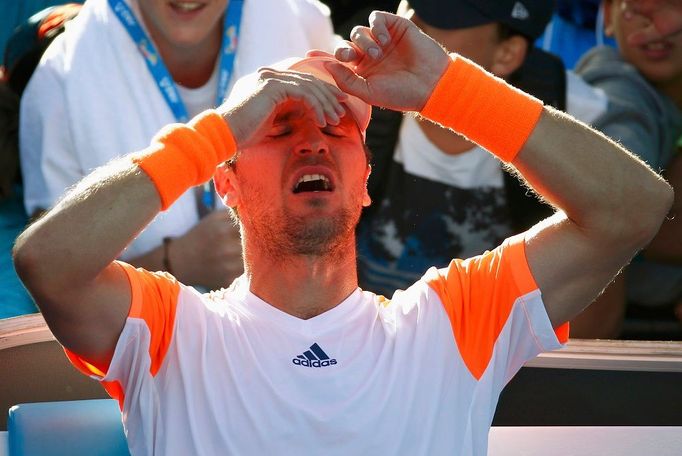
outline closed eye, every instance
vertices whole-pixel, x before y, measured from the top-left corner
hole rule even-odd
[[[274,125],[270,130],[267,135],[267,137],[272,138],[282,137],[288,135],[292,130],[290,126],[286,125],[280,125]]]
[[[337,126],[332,125],[328,125],[322,128],[321,131],[325,134],[334,137],[343,137],[347,136],[347,132],[345,128],[341,126],[337,125]]]

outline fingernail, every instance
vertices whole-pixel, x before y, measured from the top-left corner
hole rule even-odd
[[[351,52],[353,51],[350,49],[345,49],[343,50],[342,51],[342,55],[344,59],[350,59],[352,55]]]
[[[376,59],[377,58],[380,56],[380,51],[376,48],[372,47],[368,49],[368,53],[370,56],[371,57]]]
[[[389,39],[387,35],[383,34],[379,34],[377,38],[382,45],[386,45],[387,44]]]

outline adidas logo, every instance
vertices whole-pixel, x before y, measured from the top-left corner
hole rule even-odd
[[[515,19],[521,20],[525,20],[530,17],[530,13],[522,2],[518,1],[514,5],[511,13],[511,17]]]
[[[321,367],[326,367],[337,364],[336,359],[331,359],[316,342],[308,348],[310,349],[305,351],[302,355],[298,355],[292,359],[292,363],[300,366],[320,368]]]

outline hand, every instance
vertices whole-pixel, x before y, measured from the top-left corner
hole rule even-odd
[[[409,20],[386,12],[374,11],[369,18],[369,27],[355,27],[351,33],[351,40],[335,50],[335,56],[339,61],[351,64],[352,70],[343,65],[332,63],[326,64],[327,70],[331,73],[341,90],[358,97],[370,104],[402,111],[420,111],[426,103],[430,95],[449,63],[449,58],[444,49]]]
[[[228,286],[234,279],[243,273],[242,248],[238,229],[230,222],[228,212],[219,210],[211,213],[205,217],[184,236],[174,239],[169,248],[169,258],[174,274],[181,282],[195,285],[199,285],[212,289],[217,289]]]
[[[631,19],[636,15],[640,15],[646,17],[650,21],[646,27],[638,29],[626,37],[629,44],[637,46],[644,45],[656,41],[661,40],[678,33],[682,33],[682,0],[626,0],[624,3],[624,16],[626,20]]]
[[[218,110],[230,126],[239,150],[248,147],[261,139],[271,125],[278,108],[289,100],[300,101],[314,113],[318,126],[323,127],[328,124],[337,125],[346,111],[341,104],[348,96],[333,85],[318,79],[310,74],[284,70],[280,71],[270,68],[262,68],[258,72],[240,79],[231,92],[229,97]]]

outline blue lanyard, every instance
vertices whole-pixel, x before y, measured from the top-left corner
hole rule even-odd
[[[173,113],[176,121],[184,123],[190,120],[185,106],[181,98],[175,83],[151,40],[142,28],[129,7],[124,0],[109,0],[109,5],[136,45],[140,53],[143,57],[151,74],[154,78],[160,91]],[[214,105],[219,106],[224,99],[231,76],[237,45],[243,6],[243,0],[230,0],[223,24],[222,51],[220,57],[217,93]]]

